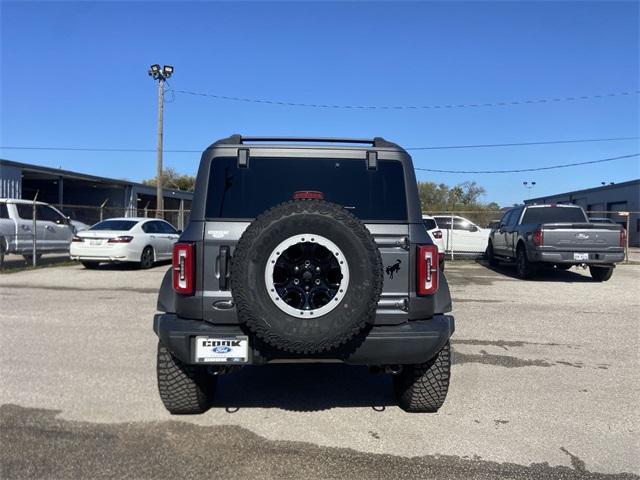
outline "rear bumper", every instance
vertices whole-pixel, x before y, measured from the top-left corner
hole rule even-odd
[[[454,332],[454,317],[449,315],[436,315],[431,319],[413,321],[391,326],[374,326],[363,341],[357,348],[346,351],[337,351],[327,355],[291,357],[286,356],[268,357],[251,345],[250,364],[263,364],[271,361],[288,362],[321,362],[334,361],[357,365],[417,364],[427,362],[442,348]],[[194,349],[195,337],[200,335],[221,336],[246,335],[238,325],[215,325],[204,321],[183,319],[174,314],[164,313],[155,315],[153,329],[167,349],[182,362],[186,364],[195,364]]]
[[[94,246],[96,247],[80,245],[72,243],[70,249],[70,259],[75,260],[110,262],[139,261],[141,257],[139,253],[131,249],[129,245],[120,245],[116,244],[112,245]]]
[[[529,261],[542,262],[558,264],[585,264],[589,265],[608,264],[612,264],[624,261],[625,256],[624,251],[606,252],[595,252],[591,251],[581,252],[573,250],[571,251],[546,251],[534,250],[530,255]],[[573,253],[588,253],[590,259],[586,260],[576,260]]]

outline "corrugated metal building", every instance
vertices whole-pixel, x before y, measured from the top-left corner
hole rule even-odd
[[[629,212],[629,229],[628,233],[630,246],[640,246],[640,198],[640,179],[625,182],[606,185],[593,188],[528,199],[523,202],[527,204],[554,204],[571,203],[583,207],[591,217],[607,217],[620,224],[626,228],[628,218],[613,212]]]
[[[107,211],[114,215],[141,215],[144,208],[155,211],[156,199],[156,187],[125,180],[101,177],[70,171],[0,159],[0,198],[32,199],[38,191],[38,200],[57,206],[75,219],[90,223],[96,221],[96,208],[106,201]],[[193,194],[185,191],[164,189],[164,202],[165,210],[190,211]]]

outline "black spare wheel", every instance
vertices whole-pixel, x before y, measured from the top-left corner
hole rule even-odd
[[[355,216],[339,205],[320,200],[297,200],[283,203],[268,210],[256,218],[240,238],[233,256],[231,275],[231,290],[240,321],[266,343],[285,351],[310,354],[329,350],[347,342],[374,321],[377,304],[382,290],[383,276],[380,254],[373,238],[363,223]]]

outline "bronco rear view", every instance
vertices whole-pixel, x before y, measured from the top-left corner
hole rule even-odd
[[[438,252],[423,224],[412,159],[404,149],[379,137],[371,140],[244,137],[235,135],[212,144],[202,155],[189,224],[174,247],[172,268],[166,274],[161,287],[153,329],[158,336],[157,377],[160,397],[171,414],[201,414],[213,404],[217,376],[245,366],[271,363],[332,362],[369,366],[371,370],[392,374],[400,408],[413,412],[436,412],[443,404],[448,389],[451,363],[449,339],[455,329],[447,280],[439,269]]]

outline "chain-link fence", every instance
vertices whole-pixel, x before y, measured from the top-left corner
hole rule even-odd
[[[5,261],[10,255],[14,258],[10,266],[37,266],[43,254],[63,254],[68,252],[71,239],[77,232],[88,229],[93,225],[103,220],[121,217],[133,217],[156,218],[157,211],[149,208],[116,207],[79,205],[55,205],[53,209],[47,205],[32,202],[15,204],[16,208],[6,212],[6,218],[0,218],[0,270],[7,266]],[[167,221],[179,230],[184,230],[189,221],[190,211],[185,209],[177,210],[162,210],[158,217]],[[23,259],[18,261],[15,257]]]
[[[19,211],[20,219],[0,219],[0,222],[13,222],[11,232],[6,234],[8,226],[4,226],[0,238],[0,268],[3,267],[5,253],[19,253],[29,265],[36,266],[41,254],[68,250],[71,237],[67,236],[66,244],[61,247],[52,244],[49,233],[62,228],[60,224],[66,222],[65,216],[70,219],[69,229],[74,233],[89,228],[98,221],[120,217],[135,217],[156,218],[156,210],[147,208],[70,205],[55,206],[64,216],[57,215],[45,209],[27,204]],[[505,210],[464,210],[460,211],[428,212],[435,220],[440,231],[442,245],[449,260],[479,258],[485,254],[491,228],[499,225],[500,220],[504,214]],[[588,215],[593,221],[620,224],[626,233],[625,256],[628,260],[628,246],[638,246],[640,234],[640,212],[606,211],[587,211]],[[160,217],[172,224],[177,230],[184,230],[189,221],[190,211],[185,209],[161,211]],[[34,235],[37,239],[34,246]]]

